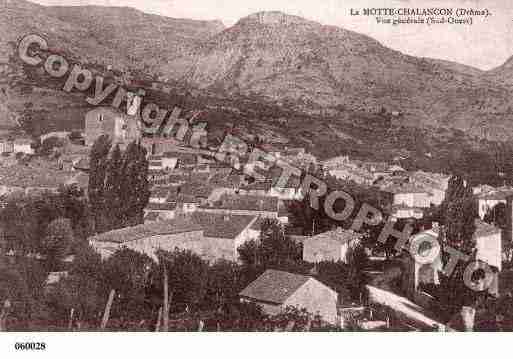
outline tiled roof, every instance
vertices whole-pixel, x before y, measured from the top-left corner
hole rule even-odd
[[[156,186],[151,189],[151,193],[150,197],[167,198],[171,189],[169,188],[171,187],[164,187]]]
[[[263,196],[235,195],[223,194],[219,200],[215,202],[209,207],[204,208],[211,208],[233,210],[264,211],[269,212],[278,212],[278,197]]]
[[[155,221],[159,219],[160,213],[158,212],[149,212],[144,218],[145,221]]]
[[[199,198],[208,198],[209,196],[212,192],[214,188],[214,187],[205,182],[199,182],[193,181],[195,182],[188,182],[181,186],[181,193]]]
[[[76,174],[76,172],[57,171],[39,167],[36,168],[22,165],[14,165],[12,166],[0,168],[0,185],[12,187],[20,187],[24,188],[31,187],[55,188],[68,183]]]
[[[234,215],[218,214],[203,212],[194,212],[192,215],[192,220],[204,229],[204,236],[208,237],[221,238],[234,239],[257,217],[246,215]]]
[[[239,293],[240,296],[260,301],[278,304],[282,304],[312,277],[276,270],[268,269],[260,276]]]
[[[33,141],[32,139],[28,138],[18,138],[14,140],[14,144],[19,145],[31,144]]]
[[[162,157],[165,158],[178,158],[179,161],[186,164],[195,164],[197,161],[197,154],[178,152],[165,152]]]
[[[429,193],[428,191],[424,189],[419,186],[409,183],[403,183],[401,184],[394,184],[386,186],[381,188],[382,191],[391,193],[395,194],[408,193]]]
[[[253,183],[249,183],[249,184],[242,182],[239,188],[245,190],[258,190],[269,191],[272,185],[272,181],[254,181]]]
[[[236,188],[240,186],[241,180],[240,176],[231,174],[228,175],[224,172],[219,172],[210,177],[209,183],[218,187]]]
[[[85,170],[89,170],[90,163],[89,158],[83,157],[74,165],[75,168]]]
[[[309,240],[333,240],[340,241],[341,244],[346,243],[350,241],[359,239],[363,236],[359,233],[355,232],[352,230],[346,230],[339,227],[339,228],[316,235],[310,238]]]
[[[174,202],[158,203],[150,203],[152,202],[148,203],[145,209],[147,210],[162,211],[171,211],[175,210],[176,206],[176,203]]]
[[[68,180],[66,184],[77,184],[80,188],[84,189],[88,187],[89,181],[89,175],[85,173],[79,173],[74,176],[74,177],[69,180]]]
[[[103,233],[89,238],[94,241],[105,242],[124,243],[136,240],[150,237],[158,235],[167,235],[198,231],[202,230],[202,227],[191,221],[182,219],[178,220],[170,220],[138,225],[132,227],[128,227]]]

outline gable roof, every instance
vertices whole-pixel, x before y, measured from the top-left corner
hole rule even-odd
[[[146,210],[151,211],[174,211],[176,208],[176,202],[166,201],[168,202],[162,203],[149,202],[145,208]]]
[[[232,210],[263,211],[270,212],[278,212],[278,202],[279,202],[277,197],[263,196],[239,195],[235,195],[223,194],[218,201],[214,202],[211,206],[205,206],[205,208],[210,208]]]
[[[260,301],[278,304],[282,304],[312,277],[276,270],[268,269],[260,276],[239,293],[240,296],[253,299]]]
[[[313,241],[326,240],[331,240],[338,241],[342,244],[347,243],[354,240],[358,240],[362,238],[362,234],[356,232],[352,230],[346,230],[340,227],[330,231],[324,232],[309,238],[309,240]]]
[[[419,193],[424,193],[429,194],[430,192],[425,189],[424,189],[417,185],[410,183],[403,183],[399,184],[393,184],[386,186],[384,186],[380,189],[384,192],[387,192],[395,194]]]
[[[40,167],[31,167],[17,164],[8,167],[0,168],[0,184],[9,187],[18,187],[22,188],[33,187],[56,188],[60,185],[64,185],[70,182],[77,174],[74,172],[62,171],[58,171]]]
[[[244,215],[237,215],[219,214],[204,212],[194,212],[192,215],[192,220],[203,228],[204,232],[204,236],[208,237],[219,238],[234,239],[256,219],[256,216]]]
[[[90,240],[102,242],[121,243],[125,243],[140,239],[146,238],[159,235],[167,235],[191,232],[197,231],[201,231],[202,227],[195,223],[189,220],[177,219],[172,220],[162,221],[128,227],[99,234],[90,238]]]
[[[156,186],[151,189],[150,197],[154,198],[158,198],[162,197],[163,198],[167,198],[169,194],[170,190],[170,187],[166,187]]]
[[[148,212],[146,216],[144,218],[145,221],[155,221],[159,219],[160,213],[158,212]]]

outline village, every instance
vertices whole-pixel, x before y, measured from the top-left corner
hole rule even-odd
[[[143,137],[130,115],[113,108],[97,107],[86,114],[84,131],[47,133],[37,141],[6,136],[1,141],[0,194],[2,199],[1,254],[8,268],[28,260],[44,263],[40,297],[57,299],[66,288],[99,276],[95,268],[122,264],[113,272],[129,281],[129,288],[95,289],[95,309],[84,309],[89,305],[68,297],[66,304],[52,302],[60,316],[50,327],[63,326],[69,330],[91,330],[97,320],[99,329],[158,330],[268,330],[449,331],[496,330],[513,326],[508,309],[511,301],[510,270],[513,226],[513,187],[471,186],[455,175],[404,169],[398,162],[368,162],[344,155],[321,161],[304,149],[281,144],[265,146],[274,157],[323,178],[332,190],[345,190],[359,202],[375,205],[398,229],[407,224],[413,227],[408,247],[425,238],[466,251],[470,262],[483,263],[492,270],[489,276],[471,274],[472,291],[463,284],[464,273],[446,276],[447,259],[440,254],[420,263],[405,250],[394,250],[393,243],[377,242],[379,232],[370,224],[355,232],[347,221],[334,221],[309,206],[311,194],[301,186],[301,177],[292,176],[285,186],[277,187],[279,173],[260,179],[252,178],[206,151],[184,145],[173,137]],[[14,288],[3,304],[0,329],[24,328],[20,308],[28,309],[19,288]],[[164,275],[150,299],[133,298],[146,309],[136,328],[124,314],[127,309],[114,308],[133,303],[130,295],[148,297],[149,290],[156,285],[153,271]],[[118,187],[133,186],[134,191],[117,197],[108,191],[123,193],[123,188],[108,187],[110,168],[117,162],[124,160],[129,179],[116,179]],[[35,225],[20,222],[33,206],[52,206],[61,199],[55,214],[37,219]],[[83,238],[80,245],[59,246],[66,236]],[[118,220],[132,209],[123,207],[123,200],[142,210],[131,217]],[[132,164],[127,158],[139,148],[145,156]],[[234,322],[232,310],[225,309],[229,303],[242,306]],[[210,272],[230,270],[219,278],[210,284]],[[241,312],[255,306],[259,316]],[[39,244],[27,246],[27,236]],[[201,271],[202,279],[192,277]],[[19,233],[20,229],[36,233]]]

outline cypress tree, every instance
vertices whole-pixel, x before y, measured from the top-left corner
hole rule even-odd
[[[109,220],[109,229],[117,229],[122,227],[122,210],[121,206],[122,186],[122,180],[123,172],[122,174],[123,161],[122,154],[118,144],[113,148],[109,161],[105,181],[105,193],[106,207],[108,211],[106,214]]]
[[[102,134],[95,142],[92,147],[90,157],[90,170],[88,191],[95,233],[104,231],[106,227],[105,222],[106,205],[105,196],[105,180],[108,164],[108,157],[111,147],[111,141],[108,136]]]
[[[128,145],[123,157],[121,197],[123,221],[124,226],[139,224],[143,222],[144,209],[148,203],[150,195],[149,184],[147,179],[148,171],[148,162],[146,158],[146,150],[137,143],[133,142]]]

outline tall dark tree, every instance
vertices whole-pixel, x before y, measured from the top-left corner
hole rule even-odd
[[[146,286],[148,283],[150,271],[153,262],[149,257],[144,254],[128,249],[123,249],[118,251],[104,262],[103,267],[103,276],[104,292],[107,293],[112,289],[116,289],[116,305],[111,312],[111,318],[121,318],[139,321],[147,318],[151,316],[151,309],[150,304],[146,297]]]
[[[105,181],[105,196],[106,204],[109,210],[107,214],[109,218],[109,229],[116,229],[121,228],[123,224],[122,220],[123,216],[122,211],[122,203],[121,199],[123,190],[122,186],[123,178],[123,157],[119,145],[116,145],[112,151],[108,163]]]
[[[445,240],[442,246],[448,245],[457,250],[471,256],[471,261],[475,246],[474,240],[475,224],[475,220],[477,217],[477,207],[473,195],[471,186],[458,176],[454,176],[449,180],[449,184],[444,201],[441,206],[440,218],[445,227]],[[442,277],[441,283],[441,296],[440,301],[450,315],[454,314],[460,310],[462,306],[474,306],[477,302],[477,293],[466,287],[463,278],[464,271],[468,263],[460,261],[451,274],[447,277]],[[446,265],[449,258],[446,251],[442,251],[443,255],[442,259]]]
[[[43,238],[41,252],[47,256],[47,261],[51,270],[58,270],[59,263],[69,252],[74,241],[73,232],[71,226],[71,222],[69,219],[59,218],[51,222],[48,226],[45,237]]]
[[[106,212],[105,186],[105,182],[109,161],[108,157],[111,147],[111,141],[108,136],[102,134],[95,142],[92,147],[90,157],[90,170],[88,191],[95,232],[103,232],[107,227],[105,214]]]
[[[207,293],[209,264],[197,255],[189,251],[176,249],[172,252],[160,251],[156,254],[159,256],[159,265],[154,267],[151,275],[152,289],[154,296],[161,305],[163,296],[163,272],[167,271],[171,312],[181,312],[189,310],[192,311],[198,309],[198,305],[203,301]]]
[[[473,235],[475,231],[475,220],[477,216],[477,208],[472,191],[472,187],[459,176],[453,176],[449,181],[449,185],[446,192],[446,196],[441,206],[441,219],[446,229],[445,235],[447,243],[457,249],[470,253],[474,247],[473,239]]]
[[[149,201],[150,193],[148,178],[148,161],[146,157],[146,150],[137,143],[133,142],[128,145],[123,157],[122,180],[121,196],[123,221],[124,225],[135,225],[143,222],[144,210]]]

